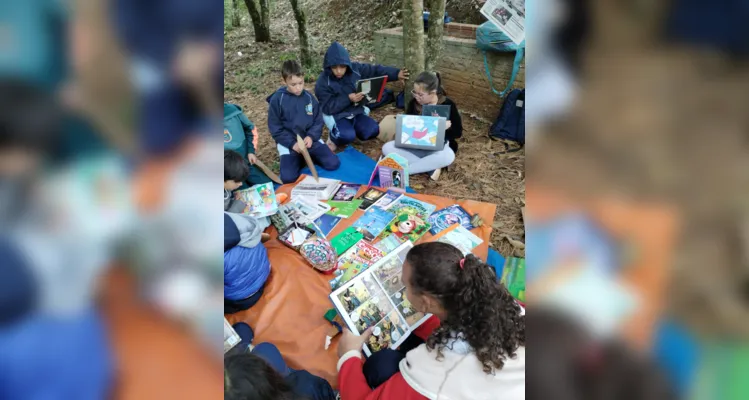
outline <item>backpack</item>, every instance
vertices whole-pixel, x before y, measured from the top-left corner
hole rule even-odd
[[[490,87],[494,93],[502,97],[510,90],[516,78],[521,63],[524,56],[525,40],[519,44],[514,43],[511,39],[494,24],[488,21],[478,27],[476,33],[476,47],[483,52],[484,60],[485,72],[489,81]],[[511,76],[505,89],[501,92],[497,91],[493,86],[490,70],[487,59],[487,51],[500,52],[516,52]]]
[[[507,95],[501,108],[498,117],[490,127],[489,132],[489,137],[493,139],[498,139],[514,141],[522,145],[525,143],[525,96],[525,89],[514,89]]]

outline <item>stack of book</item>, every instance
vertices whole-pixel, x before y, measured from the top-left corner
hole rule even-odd
[[[291,198],[301,197],[305,197],[317,200],[327,200],[341,187],[341,181],[339,180],[324,178],[319,178],[319,181],[315,181],[313,177],[308,176],[299,183],[291,190]]]

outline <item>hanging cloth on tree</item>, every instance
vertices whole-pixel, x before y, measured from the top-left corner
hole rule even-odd
[[[485,72],[489,81],[490,87],[494,93],[502,97],[511,89],[517,75],[524,56],[525,40],[518,44],[515,43],[492,22],[488,21],[478,27],[476,33],[476,47],[483,52],[484,60]],[[487,51],[500,52],[516,52],[511,76],[505,89],[501,93],[494,88],[487,58]]]

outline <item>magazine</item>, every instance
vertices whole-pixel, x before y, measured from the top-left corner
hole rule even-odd
[[[326,214],[336,216],[343,218],[348,218],[352,216],[359,208],[364,200],[356,199],[357,200],[345,201],[335,201],[331,200],[326,203],[332,208]]]
[[[463,254],[464,256],[470,253],[483,242],[483,240],[463,227],[464,226],[456,224],[444,230],[432,239],[434,241],[447,243],[452,245],[459,249]]]
[[[346,283],[363,271],[372,265],[384,256],[383,252],[365,240],[361,240],[352,247],[341,255],[338,260],[337,267],[334,273],[336,277],[330,281],[331,289],[334,290]]]
[[[471,216],[464,208],[456,204],[434,212],[428,219],[428,221],[432,226],[429,233],[435,235],[453,225],[457,223],[469,230],[474,229],[475,228],[471,222]]]
[[[363,200],[363,201],[359,208],[365,210],[367,209],[380,199],[385,193],[384,191],[374,188],[370,188],[360,196],[359,199]]]
[[[352,201],[356,196],[361,186],[362,185],[356,184],[343,183],[335,193],[330,200],[339,201]]]
[[[312,176],[308,176],[291,189],[291,198],[302,197],[312,198],[316,200],[327,200],[336,192],[342,183],[338,180],[326,178],[321,178],[317,181]]]
[[[525,0],[487,0],[480,11],[485,17],[500,29],[516,44],[521,44],[525,39]]]
[[[374,327],[371,338],[365,345],[363,350],[368,357],[374,352],[387,348],[396,349],[412,331],[428,319],[431,315],[415,311],[410,303],[405,297],[405,288],[401,281],[402,266],[407,253],[412,247],[411,243],[407,242],[331,293],[330,297],[335,307],[348,327],[356,334],[361,335],[367,328]]]
[[[291,225],[296,222],[302,222],[306,219],[295,203],[290,202],[285,204],[280,205],[277,213],[271,216],[270,215],[271,222],[276,228],[279,233],[284,231]]]
[[[297,197],[291,199],[288,204],[292,204],[299,212],[302,218],[296,221],[303,224],[311,223],[322,215],[330,211],[330,207],[328,204],[306,197]]]
[[[278,213],[278,205],[273,184],[269,182],[264,184],[256,185],[244,190],[234,192],[235,199],[243,202],[247,205],[243,213],[258,218],[266,217]]]
[[[395,218],[395,214],[389,212],[376,207],[370,207],[370,209],[366,212],[357,220],[351,226],[359,231],[363,234],[365,239],[371,241],[375,239],[391,222]]]
[[[449,120],[450,116],[450,105],[424,105],[422,108],[422,115],[427,116],[443,117]]]
[[[241,338],[239,336],[233,328],[224,317],[224,355],[235,346],[241,342]]]
[[[388,76],[381,76],[357,81],[356,88],[357,93],[364,93],[365,96],[364,101],[365,105],[368,104],[380,102],[388,80]]]

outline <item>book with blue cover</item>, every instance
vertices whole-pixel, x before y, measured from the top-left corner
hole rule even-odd
[[[366,212],[353,224],[351,226],[363,234],[365,239],[371,241],[379,235],[380,235],[395,217],[395,214],[389,212],[378,207],[373,206]]]
[[[435,212],[429,217],[428,221],[432,226],[430,230],[431,235],[435,235],[455,224],[459,224],[469,231],[475,228],[471,222],[471,216],[464,208],[457,204],[442,209]]]

